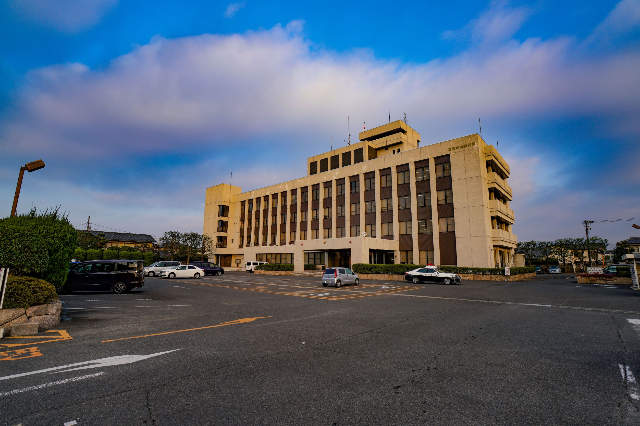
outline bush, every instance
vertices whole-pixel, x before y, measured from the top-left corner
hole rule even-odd
[[[7,283],[5,297],[3,305],[4,309],[21,308],[26,308],[37,305],[48,303],[58,298],[54,285],[41,279],[23,276],[9,276]]]
[[[419,265],[407,264],[354,264],[352,267],[353,271],[359,274],[380,274],[403,275],[407,272],[420,267]]]
[[[84,261],[86,258],[86,250],[80,248],[76,248],[73,254],[72,258],[77,260],[80,261]]]
[[[630,267],[618,267],[616,271],[616,275],[619,277],[631,277],[631,272]]]
[[[317,270],[317,266],[313,264],[305,264],[304,266],[304,270]]]
[[[144,262],[144,266],[148,266],[154,263],[156,257],[155,253],[151,252],[145,252],[144,254],[143,252]]]
[[[119,253],[115,250],[109,249],[102,251],[102,259],[107,260],[112,260],[119,259],[118,254]]]
[[[90,249],[86,251],[86,261],[97,260],[101,260],[102,258],[102,250],[96,249]]]
[[[47,210],[38,214],[34,208],[29,214],[7,218],[0,220],[0,257],[7,259],[13,259],[13,264],[2,265],[11,268],[17,273],[43,279],[58,288],[63,286],[67,277],[70,260],[76,246],[77,232],[69,222],[67,217],[59,214],[57,208],[51,211]],[[33,258],[35,254],[32,250],[37,250],[37,256],[40,260],[34,263]],[[18,244],[8,244],[4,241],[20,242]],[[46,258],[46,267],[41,267]],[[16,233],[22,236],[17,238]]]
[[[294,271],[294,265],[292,264],[261,264],[263,265],[259,265],[254,268],[256,270],[277,271]]]

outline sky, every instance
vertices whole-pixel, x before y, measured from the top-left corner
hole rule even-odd
[[[630,224],[640,222],[640,0],[603,1],[518,1],[400,2],[338,2],[244,1],[236,3],[192,0],[0,0],[0,213],[1,218],[10,214],[20,165],[42,158],[47,167],[24,176],[17,213],[59,206],[77,228],[84,228],[90,215],[93,229],[160,235],[169,230],[202,232],[206,187],[229,182],[247,191],[305,176],[307,158],[346,144],[348,116],[354,136],[364,121],[370,129],[391,120],[403,119],[421,135],[422,146],[478,132],[479,117],[485,142],[495,145],[511,167],[512,206],[516,219],[513,229],[519,241],[585,237],[584,220],[593,220],[590,233],[614,242],[640,235]]]

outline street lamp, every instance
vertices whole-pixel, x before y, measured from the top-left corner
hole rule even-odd
[[[16,214],[17,205],[20,191],[22,182],[23,176],[24,171],[32,172],[41,169],[45,167],[45,164],[42,159],[35,161],[26,164],[20,168],[20,172],[15,194],[11,213],[11,217],[14,217]]]

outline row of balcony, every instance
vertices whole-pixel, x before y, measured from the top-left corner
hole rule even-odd
[[[496,199],[492,199],[494,200],[489,200],[489,206],[492,217],[495,213],[499,213],[503,215],[506,220],[512,224],[515,222],[515,215],[512,209],[505,204]]]
[[[492,229],[492,237],[493,245],[512,247],[515,248],[517,243],[517,239],[515,235],[508,231],[500,229]]]
[[[506,180],[501,177],[498,173],[494,172],[488,172],[487,175],[487,183],[489,187],[497,187],[502,193],[506,195],[509,200],[512,200],[512,190],[506,181]]]

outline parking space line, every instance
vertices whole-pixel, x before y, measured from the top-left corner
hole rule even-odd
[[[260,317],[244,318],[214,325],[181,330],[177,330],[152,334],[136,336],[115,339],[105,340],[101,342],[103,343],[112,342],[126,340],[158,336],[192,331],[208,329],[226,326],[233,325],[242,324],[252,322],[258,319],[270,318],[272,316],[268,316],[264,317]]]

